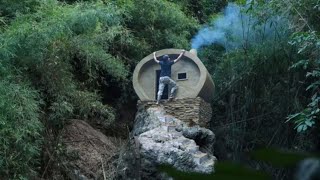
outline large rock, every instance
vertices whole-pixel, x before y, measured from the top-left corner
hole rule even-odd
[[[212,146],[216,137],[213,132],[198,125],[190,127],[185,122],[165,113],[165,110],[161,107],[140,107],[137,114],[134,127],[128,144],[121,154],[118,166],[118,179],[169,179],[166,175],[157,171],[157,166],[165,164],[170,165],[182,171],[207,173],[211,173],[216,159],[212,154]]]
[[[163,100],[161,101],[161,105],[164,109],[167,114],[169,114],[182,121],[189,125],[193,125],[196,124],[202,127],[207,128],[209,127],[209,123],[211,119],[212,115],[212,109],[210,103],[205,102],[204,100],[199,97],[195,98],[192,98],[176,99],[173,101],[167,102],[169,101]],[[159,106],[154,103],[154,101],[138,101],[138,106],[141,107],[147,108],[152,107],[157,107]]]
[[[112,141],[106,136],[100,132],[94,129],[88,124],[81,120],[72,120],[69,125],[66,126],[62,132],[62,141],[67,149],[65,169],[66,173],[70,179],[84,180],[91,179],[105,179],[103,178],[111,179],[114,177],[115,171],[115,164],[111,163],[116,161],[115,160],[118,149]]]

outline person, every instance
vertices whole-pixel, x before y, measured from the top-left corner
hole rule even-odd
[[[167,84],[171,85],[171,92],[169,97],[169,101],[173,99],[178,88],[178,87],[175,81],[171,79],[171,66],[175,63],[179,61],[184,54],[186,50],[182,50],[181,54],[178,57],[178,58],[172,61],[168,55],[163,55],[162,59],[163,60],[159,61],[156,56],[156,52],[153,53],[155,62],[161,65],[161,71],[159,81],[159,87],[157,95],[157,100],[156,104],[159,104],[165,85]]]

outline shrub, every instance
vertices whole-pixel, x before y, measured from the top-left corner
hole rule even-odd
[[[32,169],[36,167],[39,159],[41,142],[42,142],[41,134],[43,127],[39,119],[39,108],[38,93],[31,89],[26,85],[10,83],[2,79],[0,82],[0,156],[0,176],[3,178],[7,178],[20,179],[28,177],[34,173]]]
[[[115,43],[121,36],[126,34],[126,30],[122,25],[123,21],[121,15],[121,11],[111,4],[95,3],[78,3],[71,5],[66,4],[53,0],[47,0],[42,2],[35,13],[17,17],[5,30],[0,36],[0,43],[4,45],[0,48],[0,58],[7,62],[18,70],[17,72],[32,82],[32,83],[39,92],[45,103],[44,107],[48,113],[49,122],[60,127],[68,118],[104,117],[109,116],[105,121],[113,120],[114,115],[112,110],[108,107],[103,105],[96,91],[108,81],[116,82],[119,84],[127,84],[128,71],[121,58],[108,53]],[[88,98],[85,101],[79,94],[83,95]],[[109,79],[102,78],[107,75]],[[126,40],[121,43],[126,45]]]
[[[195,32],[197,27],[197,24],[194,18],[188,17],[181,9],[177,4],[171,2],[154,0],[149,1],[143,0],[131,0],[130,3],[126,3],[125,8],[127,12],[127,18],[126,25],[131,29],[133,34],[141,44],[143,43],[147,52],[151,52],[155,50],[166,48],[189,48],[189,40]]]

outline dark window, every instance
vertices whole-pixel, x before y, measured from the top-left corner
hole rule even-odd
[[[187,74],[185,73],[178,73],[178,80],[186,80],[187,78]]]

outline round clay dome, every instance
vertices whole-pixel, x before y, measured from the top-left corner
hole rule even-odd
[[[172,67],[171,78],[176,82],[178,86],[178,90],[176,96],[177,99],[189,98],[193,98],[200,97],[209,103],[211,101],[214,93],[214,84],[211,76],[201,61],[197,56],[196,50],[192,50],[189,52],[185,52],[184,56],[176,63]],[[133,85],[134,89],[140,100],[144,101],[148,101],[155,100],[158,88],[158,84],[160,69],[160,65],[155,62],[153,58],[153,53],[152,53],[146,57],[139,62],[136,67],[134,71],[133,78]],[[176,49],[165,49],[163,50],[157,51],[157,58],[160,59],[164,55],[169,55],[170,59],[174,60],[178,57],[182,50]],[[170,89],[163,93],[170,93]]]

